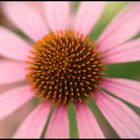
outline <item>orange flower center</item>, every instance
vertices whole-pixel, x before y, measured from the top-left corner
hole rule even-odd
[[[31,56],[29,56],[30,60],[28,62],[29,66],[26,68],[30,71],[28,72],[27,77],[33,88],[36,94],[46,100],[49,100],[59,104],[68,104],[71,102],[75,103],[84,101],[89,95],[93,95],[101,80],[103,74],[102,71],[104,66],[99,54],[96,49],[97,46],[95,42],[91,42],[88,37],[81,35],[77,33],[77,34],[71,31],[61,32],[51,33],[40,40],[34,45]]]

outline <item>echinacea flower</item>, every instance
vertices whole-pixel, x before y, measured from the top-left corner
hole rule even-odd
[[[135,39],[134,37],[139,33],[140,27],[140,3],[129,4],[106,28],[96,41],[92,41],[87,37],[103,13],[106,3],[104,2],[81,2],[75,16],[72,16],[70,9],[70,2],[49,2],[29,3],[25,2],[21,3],[14,2],[12,3],[6,2],[2,4],[4,12],[8,20],[17,28],[27,36],[22,38],[16,34],[9,30],[3,27],[0,27],[0,53],[3,58],[0,62],[0,84],[6,84],[20,81],[24,81],[24,85],[11,89],[0,95],[0,120],[1,120],[12,113],[28,101],[32,99],[33,97],[40,98],[39,104],[23,122],[15,133],[13,137],[24,138],[40,138],[44,130],[44,138],[69,138],[69,120],[67,108],[71,102],[75,106],[76,116],[76,120],[78,132],[80,138],[106,138],[96,118],[87,105],[87,100],[92,97],[99,109],[120,138],[131,138],[140,137],[140,117],[121,100],[123,100],[140,108],[140,82],[131,80],[118,78],[108,78],[103,75],[106,64],[112,64],[139,61],[140,59],[140,38]],[[49,122],[47,127],[45,130],[46,122]],[[52,114],[50,111],[53,106]]]

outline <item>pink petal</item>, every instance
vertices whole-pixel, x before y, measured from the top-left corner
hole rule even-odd
[[[116,63],[122,63],[126,62],[139,61],[140,59],[140,39],[136,39],[136,40],[131,41],[122,45],[118,46],[107,52],[107,53],[104,57],[107,64]]]
[[[46,12],[46,16],[48,23],[48,24],[50,27],[52,31],[56,31],[65,30],[67,29],[69,25],[70,13],[70,3],[68,2],[46,2],[45,5]]]
[[[20,107],[28,101],[33,97],[33,95],[31,91],[30,87],[26,86],[22,86],[22,87],[15,88],[5,92],[6,93],[2,93],[0,96],[0,120],[14,112],[14,111]]]
[[[42,103],[37,107],[36,107],[26,119],[21,125],[14,135],[14,138],[40,138],[40,137],[42,133],[47,120],[50,109],[50,104],[46,103]]]
[[[41,16],[45,14],[44,9],[44,2],[38,1],[30,1],[28,2],[24,2],[27,4],[31,6],[37,10],[41,15]]]
[[[101,92],[96,93],[95,96],[95,100],[97,105],[103,114],[106,119],[107,119],[110,124],[121,138],[139,138],[140,136],[139,129],[140,131],[140,118],[129,108],[123,103],[120,101],[111,96],[106,94],[106,93],[99,91]]]
[[[114,48],[116,46],[121,44],[135,36],[140,30],[140,13],[139,15],[140,9],[140,3],[136,3],[136,4],[131,5],[127,7],[112,21],[101,35],[98,40],[98,44],[99,44],[101,50],[103,51]]]
[[[97,121],[93,115],[93,114],[85,104],[79,104],[78,106],[77,104],[76,112],[77,126],[78,124],[79,137],[82,138],[104,138],[104,135],[100,127],[99,126]]]
[[[0,50],[0,55],[10,58],[18,60],[25,61],[26,59],[29,54],[29,50],[31,49],[30,45],[23,40],[15,34],[11,32],[5,28],[4,27],[0,27],[0,45],[1,43]]]
[[[3,7],[5,13],[9,20],[13,23],[24,32],[35,41],[39,40],[40,39],[47,34],[48,31],[46,25],[44,21],[40,15],[35,9],[28,5],[23,2],[5,2],[4,6]]]
[[[21,80],[25,80],[26,71],[25,68],[25,64],[21,62],[17,62],[6,60],[1,60],[0,63],[0,84],[7,84],[12,82],[16,82]]]
[[[48,22],[47,24],[46,18],[45,5],[46,2],[40,1],[28,1],[30,2],[25,2],[25,3],[35,9],[40,15],[43,19],[47,27],[48,27]]]
[[[69,123],[67,110],[65,106],[60,106],[56,108],[55,109],[51,117],[51,119],[49,123],[48,128],[46,132],[46,138],[69,138]]]
[[[140,82],[131,80],[116,78],[106,78],[102,84],[102,88],[103,87],[114,95],[120,98],[121,98],[126,101],[131,103],[132,104],[136,105],[136,106],[140,107]]]
[[[77,33],[78,32],[88,35],[86,34],[90,34],[89,33],[95,25],[101,16],[105,6],[105,2],[81,2],[80,6],[77,13],[75,21],[75,25],[74,29]]]

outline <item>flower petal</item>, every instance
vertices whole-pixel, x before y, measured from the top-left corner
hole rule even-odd
[[[111,50],[107,52],[105,56],[104,57],[107,64],[116,63],[122,63],[136,61],[140,61],[140,39],[136,39],[136,40],[131,41],[122,45],[118,46]]]
[[[51,117],[51,119],[49,123],[48,128],[46,132],[46,138],[69,138],[69,125],[68,114],[66,108],[67,107],[61,106],[60,106],[56,108],[55,109]]]
[[[140,118],[128,107],[125,104],[111,96],[106,94],[106,93],[99,91],[101,92],[96,93],[95,98],[96,103],[99,108],[112,127],[114,128],[118,135],[122,138],[139,138],[140,136],[139,129],[140,131]]]
[[[80,138],[104,138],[103,132],[102,131],[98,124],[98,123],[93,115],[89,109],[85,104],[79,104],[78,106],[77,104],[76,112],[76,116],[78,127],[79,134]]]
[[[131,80],[124,79],[118,78],[105,78],[104,82],[102,83],[102,87],[109,91],[110,92],[114,95],[120,98],[121,98],[126,101],[139,107],[140,107],[140,82]]]
[[[29,55],[29,51],[31,48],[28,43],[27,43],[15,34],[11,32],[5,28],[4,27],[0,27],[0,45],[1,43],[0,51],[0,55],[2,55],[2,56],[18,60],[25,61],[28,55]]]
[[[28,5],[23,2],[5,2],[3,6],[4,11],[9,20],[13,23],[24,32],[31,38],[35,41],[39,40],[40,39],[47,34],[48,30],[47,31],[47,27],[44,21],[38,12],[32,7]]]
[[[46,12],[46,16],[48,23],[48,24],[50,27],[52,31],[62,30],[66,30],[67,29],[69,25],[70,13],[70,3],[68,2],[48,2],[44,4],[45,6]]]
[[[97,41],[100,48],[103,51],[114,48],[115,47],[125,42],[133,37],[138,33],[139,33],[140,29],[140,13],[139,15],[140,9],[140,3],[136,3],[136,4],[129,5],[129,6],[124,9],[126,10],[123,11],[112,21],[101,35]]]
[[[25,3],[31,6],[37,10],[40,14],[41,16],[45,14],[44,9],[44,2],[38,1],[30,1]]]
[[[22,87],[15,88],[5,92],[6,93],[2,93],[0,96],[0,120],[9,115],[24,104],[28,101],[33,97],[33,95],[31,91],[30,87],[26,86],[22,86]]]
[[[12,82],[16,82],[21,80],[25,80],[25,76],[26,72],[25,68],[25,64],[21,62],[17,62],[6,60],[1,60],[0,63],[0,84],[7,84]]]
[[[47,120],[50,109],[50,104],[42,103],[37,107],[36,107],[26,119],[21,125],[14,135],[14,138],[40,138],[41,135],[44,127],[45,125],[45,123]]]
[[[78,32],[82,33],[86,35],[89,34],[89,33],[95,25],[99,19],[100,18],[105,6],[105,2],[81,2],[80,6],[77,13],[75,21],[75,25],[74,29],[77,33]]]

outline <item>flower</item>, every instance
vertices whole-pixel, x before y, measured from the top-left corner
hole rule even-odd
[[[35,91],[42,99],[40,102],[19,127],[13,137],[24,138],[39,138],[42,134],[46,138],[69,138],[69,121],[67,108],[71,101],[75,107],[78,132],[80,138],[104,138],[105,136],[96,118],[89,108],[86,102],[92,95],[97,106],[112,127],[121,138],[129,138],[140,137],[140,119],[138,115],[124,103],[121,101],[123,100],[140,108],[140,82],[131,80],[118,78],[108,78],[102,75],[102,71],[104,71],[104,65],[111,64],[139,61],[140,57],[139,53],[140,51],[140,39],[132,39],[139,33],[140,25],[140,17],[139,13],[140,9],[140,3],[135,3],[130,5],[123,10],[107,27],[101,34],[97,40],[93,42],[88,41],[88,36],[91,31],[101,16],[105,7],[105,2],[81,2],[79,7],[75,16],[72,16],[70,10],[70,2],[42,2],[36,3],[32,2],[28,3],[26,2],[20,3],[16,2],[10,3],[6,1],[3,5],[3,9],[6,16],[13,25],[24,33],[23,37],[19,37],[18,35],[3,27],[0,27],[0,54],[5,58],[0,61],[0,84],[5,84],[23,81],[23,85],[7,91],[0,95],[0,120],[9,115],[35,96]],[[45,131],[46,124],[46,120],[48,123],[47,129]],[[49,113],[53,105],[53,109],[52,113]],[[106,93],[110,91],[110,95]],[[28,78],[29,83],[26,82]]]

